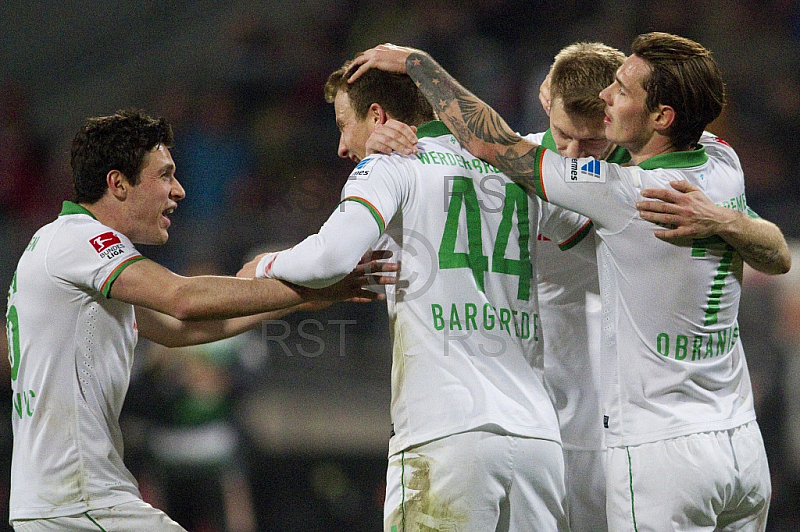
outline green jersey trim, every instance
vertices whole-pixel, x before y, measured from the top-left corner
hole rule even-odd
[[[118,265],[106,279],[101,287],[101,291],[106,298],[110,298],[109,293],[113,283],[123,270],[132,264],[146,258],[140,255],[138,256],[129,258]]]
[[[703,146],[698,144],[698,148],[691,151],[676,151],[658,155],[641,162],[638,166],[644,170],[674,168],[687,168],[700,166],[708,161],[708,157]]]
[[[417,138],[419,139],[425,137],[436,137],[453,134],[451,132],[443,122],[439,121],[432,121],[418,126],[417,133]]]
[[[531,180],[535,192],[543,201],[548,201],[542,180],[542,168],[545,151],[548,149],[543,146],[538,146],[534,151],[534,163],[532,167],[533,173]]]
[[[406,528],[406,517],[405,513],[406,503],[406,497],[405,490],[406,492],[405,477],[405,451],[402,451],[401,454],[401,527],[403,532],[405,532]]]
[[[94,219],[96,219],[94,215],[90,211],[84,207],[78,204],[71,201],[63,201],[62,205],[62,209],[59,216],[68,215],[79,214],[83,214],[88,215]]]
[[[367,200],[361,197],[351,196],[343,199],[339,204],[340,205],[346,201],[353,201],[361,204],[365,206],[369,211],[372,216],[375,220],[378,226],[380,234],[383,234],[385,227],[385,222],[381,214],[374,205]]]
[[[625,149],[620,146],[616,146],[616,148],[606,157],[605,161],[609,163],[622,165],[630,162],[631,157],[629,152]]]
[[[541,146],[542,146],[555,152],[558,152],[553,135],[551,129],[548,129],[544,134],[542,139]]]
[[[558,245],[561,250],[565,251],[570,249],[582,241],[591,230],[594,224],[589,220],[571,237],[565,241]]]

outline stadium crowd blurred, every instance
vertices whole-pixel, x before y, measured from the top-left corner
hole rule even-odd
[[[0,89],[0,283],[9,284],[16,262],[34,230],[54,217],[69,194],[68,141],[85,118],[132,105],[169,118],[175,130],[177,175],[188,192],[173,218],[170,241],[165,247],[142,247],[143,253],[179,272],[212,271],[233,274],[254,250],[289,246],[318,229],[335,205],[352,163],[336,158],[338,135],[331,106],[324,101],[322,88],[328,74],[354,53],[385,41],[414,46],[428,51],[471,90],[491,104],[520,132],[543,131],[548,122],[538,103],[538,88],[556,51],[577,40],[601,41],[626,51],[635,34],[656,29],[696,39],[714,52],[727,84],[729,106],[711,129],[737,149],[745,170],[748,203],[757,213],[777,223],[789,238],[800,239],[800,188],[795,163],[800,127],[800,4],[791,0],[734,0],[689,4],[676,0],[531,2],[521,0],[419,1],[381,2],[375,0],[275,2],[181,2],[171,7],[126,8],[104,14],[123,30],[120,42],[111,42],[96,29],[67,33],[64,50],[79,50],[68,38],[80,34],[94,53],[79,57],[38,57],[28,77],[7,61]],[[202,364],[164,363],[165,355],[143,343],[125,414],[127,457],[152,501],[186,508],[167,512],[192,531],[307,530],[379,530],[388,421],[390,350],[385,312],[380,304],[361,306],[343,304],[317,314],[295,316],[199,354]],[[794,271],[783,278],[747,274],[740,322],[773,476],[773,499],[768,530],[800,530],[800,240],[794,240]],[[92,93],[74,80],[75,72],[88,72],[86,85],[116,62],[137,70],[114,94]],[[5,57],[31,33],[30,27],[59,17],[12,16],[3,51]],[[0,435],[0,507],[7,504],[11,433],[9,418]],[[202,447],[169,454],[169,428],[190,439],[202,432]],[[150,70],[148,56],[156,50],[175,59]],[[209,474],[220,482],[211,495],[195,489]],[[226,503],[226,490],[249,494],[250,502]],[[205,512],[191,501],[218,501],[217,511]],[[2,388],[10,400],[8,368],[3,364]],[[69,109],[49,108],[56,92]],[[94,9],[89,2],[65,2],[78,10]],[[67,93],[54,87],[72,74]],[[173,49],[159,50],[158,41],[169,43]],[[49,94],[38,84],[49,82]]]

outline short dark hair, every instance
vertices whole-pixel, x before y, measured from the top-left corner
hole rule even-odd
[[[118,110],[114,115],[89,118],[72,141],[70,161],[73,179],[73,201],[80,203],[93,204],[103,197],[107,189],[106,177],[111,170],[119,170],[133,186],[138,184],[145,155],[159,144],[171,149],[174,141],[172,129],[169,123],[162,117],[151,117],[136,109]]]
[[[371,105],[377,102],[393,118],[409,125],[417,125],[437,119],[433,109],[411,78],[405,74],[390,73],[375,69],[371,69],[364,73],[351,85],[346,81],[351,73],[352,61],[348,61],[329,76],[324,89],[325,100],[329,103],[333,103],[338,92],[343,91],[347,93],[352,107],[358,120],[365,118]]]
[[[650,74],[643,84],[646,94],[646,106],[648,111],[654,111],[661,105],[667,105],[675,109],[675,118],[667,133],[676,149],[681,150],[694,148],[707,125],[719,116],[725,104],[725,87],[720,71],[709,50],[689,39],[661,32],[654,32],[640,35],[633,42],[632,53],[644,60],[651,68]]]
[[[550,71],[551,79],[551,98],[562,98],[565,111],[571,116],[599,120],[604,118],[605,103],[599,96],[601,91],[614,82],[617,69],[624,63],[625,56],[621,51],[601,43],[593,42],[578,42],[565,47],[556,55]]]

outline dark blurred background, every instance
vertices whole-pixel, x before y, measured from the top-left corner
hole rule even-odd
[[[664,30],[697,40],[714,52],[727,83],[729,102],[724,114],[709,128],[735,147],[745,168],[749,206],[779,225],[788,237],[800,238],[800,194],[796,166],[800,119],[800,4],[796,0],[683,2],[678,0],[607,1],[439,0],[389,2],[373,0],[265,2],[207,0],[159,2],[64,0],[57,2],[7,0],[0,7],[0,286],[9,284],[17,260],[35,229],[54,218],[71,190],[68,161],[70,140],[86,118],[133,106],[169,118],[177,134],[173,155],[187,196],[173,218],[169,244],[142,248],[144,254],[181,273],[235,273],[248,255],[260,249],[288,247],[318,229],[333,208],[352,164],[336,157],[338,138],[332,107],[323,100],[322,87],[328,75],[357,52],[383,42],[415,46],[428,51],[464,85],[496,108],[518,132],[544,131],[548,122],[537,101],[538,88],[552,59],[563,46],[579,40],[601,41],[627,52],[635,34]],[[380,530],[388,434],[390,349],[384,305],[339,304],[320,313],[297,315],[231,340],[185,350],[166,350],[141,340],[124,419],[127,462],[139,479],[144,496],[194,532]],[[748,272],[740,321],[774,480],[769,530],[800,530],[800,272],[777,279]],[[11,429],[6,415],[0,435],[0,510],[7,516]],[[11,398],[7,364],[0,364],[5,398]],[[795,256],[795,272],[800,271],[800,253]]]

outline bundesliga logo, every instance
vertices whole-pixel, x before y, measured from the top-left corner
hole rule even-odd
[[[100,256],[104,258],[110,258],[124,253],[124,246],[118,236],[112,232],[106,232],[89,240],[89,242]]]
[[[119,237],[112,232],[107,232],[90,239],[89,241],[96,251],[100,253],[112,245],[121,243]]]

